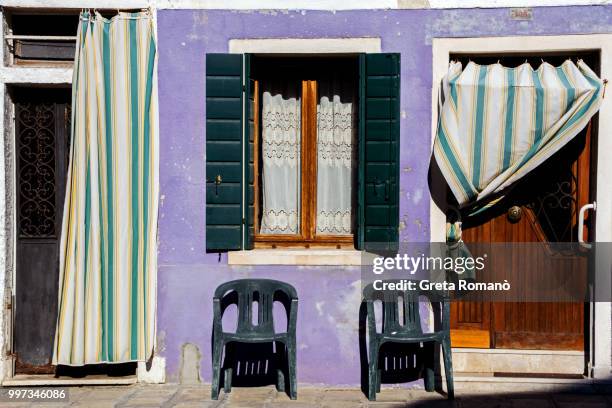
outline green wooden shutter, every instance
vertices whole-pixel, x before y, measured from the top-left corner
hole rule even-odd
[[[243,104],[242,97],[243,93],[242,78],[243,56],[239,54],[207,54],[206,59],[206,250],[211,251],[220,251],[242,249],[242,195],[243,165],[242,118]]]
[[[360,249],[367,249],[370,244],[374,249],[387,250],[396,250],[398,241],[399,211],[399,138],[400,100],[400,54],[365,54],[360,56],[360,109],[359,150],[358,239]]]

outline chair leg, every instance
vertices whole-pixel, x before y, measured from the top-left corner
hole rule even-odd
[[[454,399],[454,388],[453,377],[452,358],[452,354],[450,337],[446,337],[442,342],[443,356],[445,369],[445,373],[447,386],[447,393],[449,399]]]
[[[287,348],[288,375],[289,377],[289,397],[293,400],[297,399],[297,389],[296,366],[296,347],[295,340],[293,339],[288,341]]]
[[[379,369],[377,371],[377,376],[376,381],[377,379],[376,389],[376,393],[380,393],[381,391],[381,385],[382,371],[383,370]]]
[[[424,343],[423,355],[424,361],[424,384],[426,392],[433,392],[435,388],[434,366],[435,364],[435,343]]]
[[[285,392],[285,375],[283,371],[285,366],[285,362],[286,348],[283,342],[274,342],[274,350],[275,365],[277,373],[276,390],[279,392]]]
[[[218,341],[214,341],[213,352],[212,366],[213,370],[212,382],[211,391],[211,399],[216,400],[218,399],[219,391],[219,383],[221,368],[221,359],[223,351],[223,343]]]
[[[369,368],[368,391],[368,398],[371,402],[376,400],[376,391],[378,384],[378,362],[379,346],[375,341],[370,344],[370,355]]]
[[[224,378],[224,391],[225,393],[229,393],[231,392],[232,380],[232,376],[233,370],[231,367],[224,370],[225,375]]]
[[[278,368],[277,371],[277,375],[276,390],[279,392],[284,392],[285,390],[285,381],[283,372],[281,368]]]

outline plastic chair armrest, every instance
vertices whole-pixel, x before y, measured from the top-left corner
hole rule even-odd
[[[291,299],[289,315],[288,328],[287,333],[292,336],[295,336],[297,322],[297,318],[298,298],[296,297]]]
[[[213,298],[213,329],[219,333],[223,332],[222,331],[222,314],[220,300],[219,298]]]

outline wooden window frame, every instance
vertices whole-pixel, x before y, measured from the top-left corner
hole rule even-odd
[[[260,188],[259,156],[260,142],[260,92],[259,81],[255,79],[254,84],[253,128],[254,136],[254,207],[255,211],[254,228],[254,248],[264,248],[291,247],[300,248],[323,247],[333,247],[339,249],[354,249],[355,234],[347,235],[316,234],[317,169],[317,107],[318,85],[317,80],[301,80],[301,180],[300,227],[299,234],[292,235],[278,234],[259,234]]]

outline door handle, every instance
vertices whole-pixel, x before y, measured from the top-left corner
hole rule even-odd
[[[587,210],[591,210],[596,211],[596,202],[591,203],[583,205],[580,209],[579,213],[578,228],[578,241],[583,247],[587,248],[591,248],[591,244],[584,242],[584,224],[585,214]]]

